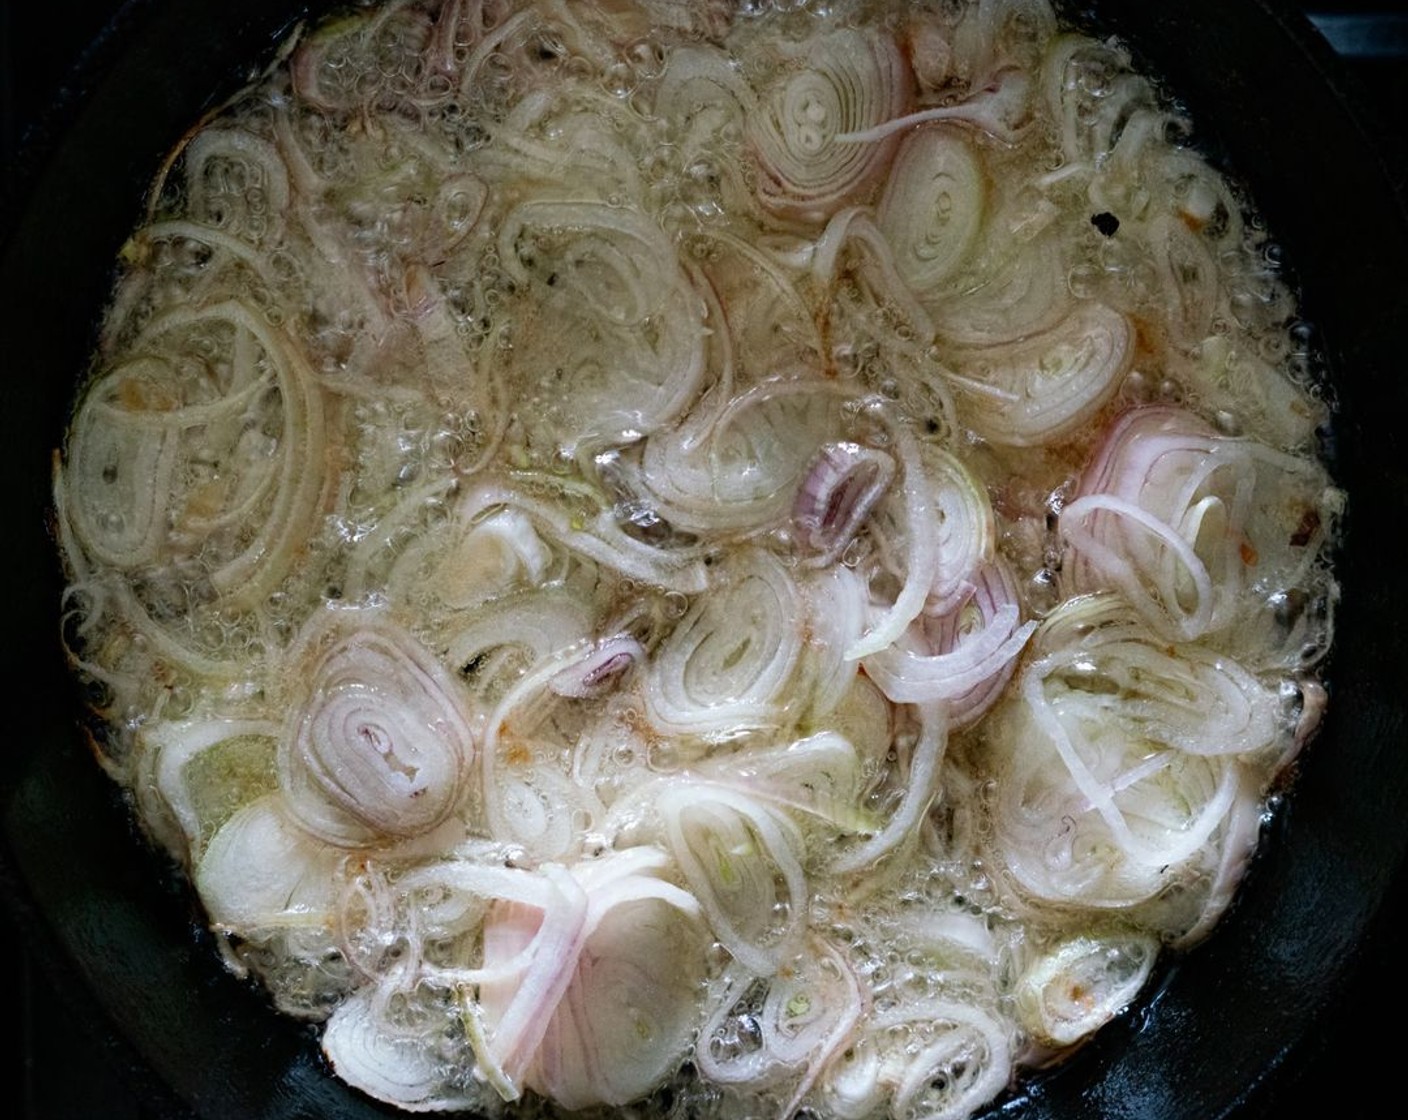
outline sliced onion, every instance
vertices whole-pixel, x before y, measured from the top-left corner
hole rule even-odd
[[[446,820],[458,805],[475,748],[459,685],[421,644],[376,614],[348,611],[316,616],[302,639],[310,662],[303,680],[304,693],[291,705],[279,761],[280,781],[301,824],[326,842],[341,847],[357,847],[388,837],[405,838],[428,832]]]
[[[625,635],[618,635],[594,644],[593,648],[578,663],[560,671],[549,683],[549,688],[558,695],[578,699],[598,697],[616,687],[619,681],[644,659],[644,651],[639,642]]]
[[[1149,408],[1130,411],[1113,426],[1082,477],[1077,496],[1062,512],[1061,531],[1071,545],[1073,578],[1078,589],[1117,588],[1160,633],[1182,641],[1227,628],[1238,618],[1241,591],[1254,578],[1270,586],[1295,587],[1322,531],[1333,521],[1333,495],[1317,467],[1247,439],[1219,436],[1195,415],[1173,408]]]
[[[763,983],[737,965],[727,973],[715,1010],[699,1035],[694,1058],[703,1077],[718,1084],[744,1086],[756,1091],[794,1080],[795,1085],[780,1115],[789,1118],[807,1095],[825,1064],[851,1033],[865,1009],[860,985],[850,964],[832,945],[818,938],[810,938],[805,952],[790,962],[788,968]]]
[[[1218,265],[1207,242],[1176,217],[1163,215],[1150,224],[1149,238],[1154,257],[1167,314],[1161,321],[1167,323],[1173,346],[1189,350],[1211,335],[1213,321],[1219,309]]]
[[[1006,1085],[1010,1076],[1012,1043],[1009,1029],[994,1011],[950,1001],[936,1001],[931,1005],[878,1017],[875,1025],[883,1030],[904,1021],[910,1025],[913,1038],[907,1050],[914,1054],[895,1087],[891,1107],[897,1115],[912,1111],[933,1120],[961,1120],[994,1098]]]
[[[895,472],[894,459],[884,452],[851,443],[825,444],[809,469],[793,505],[793,520],[805,545],[817,553],[810,562],[817,566],[827,566],[833,563],[854,537],[891,482]]]
[[[921,725],[920,734],[908,764],[908,770],[901,780],[903,792],[899,803],[885,827],[866,841],[844,852],[832,861],[832,869],[841,874],[855,873],[869,867],[910,839],[939,791],[938,782],[942,760],[947,744],[947,719],[942,705],[922,705],[918,708]]]
[[[332,928],[337,902],[336,880],[345,854],[314,839],[286,812],[281,796],[273,793],[250,803],[225,822],[212,838],[195,869],[195,884],[213,926],[242,935],[278,928]]]
[[[156,562],[170,527],[167,507],[172,479],[179,463],[181,425],[146,421],[138,411],[121,406],[126,384],[141,385],[145,366],[156,366],[155,374],[165,380],[163,365],[149,358],[124,371],[118,371],[90,390],[79,409],[68,444],[68,479],[63,483],[73,496],[66,506],[79,541],[95,561],[125,568]]]
[[[647,440],[642,457],[641,488],[649,494],[653,504],[671,524],[693,532],[753,530],[784,522],[792,496],[803,482],[810,461],[825,441],[835,438],[840,395],[835,384],[801,378],[768,381],[732,398],[701,430],[664,431]]]
[[[543,662],[560,651],[588,647],[593,629],[593,608],[583,597],[562,586],[552,586],[502,598],[481,608],[463,627],[450,634],[445,661],[464,677],[477,701],[484,706],[496,705],[510,688],[517,684],[525,668]]]
[[[315,522],[313,511],[322,493],[325,466],[322,406],[310,373],[292,344],[245,305],[231,301],[204,308],[170,312],[148,328],[143,345],[169,358],[143,357],[113,372],[87,393],[70,436],[66,485],[74,492],[67,504],[79,542],[96,558],[120,568],[166,563],[199,554],[211,588],[232,605],[258,604],[281,580]],[[196,349],[211,335],[227,339],[230,367],[223,384],[209,371],[210,383],[193,391],[215,399],[190,400],[178,374],[183,349]],[[259,432],[270,425],[276,429],[272,439]]]
[[[838,143],[864,144],[877,142],[925,124],[936,122],[950,122],[968,124],[1006,144],[1015,144],[1030,129],[1035,120],[1031,110],[1030,77],[1020,69],[1010,68],[999,72],[990,83],[960,102],[913,112],[870,127],[846,132],[835,138]]]
[[[480,793],[483,812],[490,834],[497,842],[512,845],[536,861],[561,859],[574,853],[581,833],[606,814],[591,790],[578,787],[554,757],[555,745],[548,736],[539,744],[536,727],[551,711],[545,704],[535,711],[529,702],[540,701],[556,679],[591,654],[578,645],[555,651],[531,667],[503,696],[486,722],[481,755]]]
[[[192,218],[257,244],[271,234],[270,223],[280,223],[290,209],[290,183],[286,167],[275,145],[241,128],[205,128],[197,131],[184,149],[187,213]]]
[[[440,560],[431,578],[441,601],[451,607],[469,607],[521,585],[536,586],[541,584],[550,562],[550,555],[527,516],[515,509],[502,509],[477,523],[455,543],[451,551]]]
[[[997,443],[1021,447],[1045,444],[1072,434],[1110,400],[1133,361],[1134,330],[1126,316],[1100,303],[1081,304],[1058,325],[1038,335],[987,349],[954,355],[955,387],[968,402],[963,414],[977,431]]]
[[[579,882],[564,869],[549,863],[535,875],[540,899],[530,902],[506,901],[495,904],[485,922],[483,953],[486,972],[500,972],[503,977],[480,985],[480,999],[489,1028],[489,1049],[486,1055],[509,1085],[518,1089],[550,1024],[552,1016],[571,983],[587,933],[588,899]]]
[[[830,725],[837,707],[842,704],[858,675],[856,662],[847,658],[844,653],[861,637],[868,617],[868,591],[865,581],[858,572],[841,563],[808,575],[800,581],[800,588],[806,604],[804,626],[810,639],[803,647],[798,679],[792,689],[795,699],[792,708],[809,725]]]
[[[938,558],[929,590],[929,599],[924,608],[929,615],[941,616],[958,609],[982,578],[982,573],[992,560],[995,538],[994,515],[986,490],[976,475],[957,458],[947,452],[926,448],[925,466],[933,492],[933,505],[936,513]]]
[[[591,897],[590,932],[578,959],[576,971],[544,1034],[528,1084],[566,1109],[577,1109],[597,1105],[623,1105],[646,1094],[683,1061],[695,1025],[705,941],[696,903],[686,893],[651,876],[663,866],[663,860],[629,875],[607,870],[608,883],[595,865],[578,865],[573,872],[584,879],[589,869],[596,873],[586,885]]]
[[[667,68],[661,78],[654,102],[656,115],[672,127],[681,130],[689,141],[703,147],[722,133],[742,131],[748,115],[755,110],[756,97],[731,58],[720,49],[709,47],[682,47],[672,52]]]
[[[929,303],[936,329],[947,342],[964,346],[1000,345],[1053,328],[1067,314],[1071,302],[1066,277],[1068,267],[1062,242],[1050,231],[1018,234],[1016,226],[1023,221],[1039,224],[1042,218],[1008,210],[995,213],[985,224],[982,243],[973,256],[978,275],[970,286]],[[988,393],[995,399],[1002,399],[999,394]]]
[[[985,212],[986,181],[983,168],[973,147],[958,133],[944,128],[923,128],[906,137],[899,150],[876,215],[877,226],[894,248],[896,268],[911,288],[922,294],[938,287],[966,262],[976,243]]]
[[[786,817],[750,797],[711,784],[697,783],[668,785],[656,799],[656,808],[664,822],[669,846],[716,936],[733,957],[756,975],[771,975],[795,952],[806,925],[808,900],[806,877],[800,862],[802,843],[795,827]]]
[[[484,1091],[461,1069],[456,1077],[426,1033],[399,1028],[388,1020],[384,1006],[393,996],[368,986],[350,996],[336,1007],[322,1034],[322,1050],[339,1078],[371,1097],[408,1112],[457,1111],[484,1107]]]
[[[802,639],[795,624],[802,606],[791,575],[772,554],[754,549],[739,553],[719,569],[715,588],[697,601],[655,655],[646,674],[645,703],[653,724],[677,734],[732,737],[744,729],[778,725],[802,648]]]
[[[1056,1046],[1070,1046],[1109,1021],[1130,1003],[1146,982],[1158,951],[1158,941],[1150,934],[1130,932],[1121,936],[1074,936],[1043,952],[1025,968],[1016,986],[1016,1009],[1024,1027],[1044,1043]]]
[[[903,584],[893,601],[879,611],[865,634],[846,649],[847,660],[858,660],[890,645],[921,612],[937,574],[940,561],[939,537],[941,526],[934,514],[934,494],[916,443],[908,433],[901,429],[896,431],[896,447],[902,467],[902,481],[896,501],[900,504],[904,538]]]
[[[1244,792],[1233,752],[1261,750],[1274,729],[1268,709],[1269,692],[1244,673],[1224,670],[1225,659],[1195,659],[1205,672],[1223,675],[1211,683],[1224,694],[1208,707],[1204,689],[1162,649],[1162,640],[1141,627],[1117,600],[1072,600],[1049,618],[1035,641],[1041,656],[1022,673],[1020,697],[991,741],[1000,777],[993,838],[1022,889],[1039,898],[1102,907],[1126,907],[1145,900],[1216,859],[1215,848],[1227,836],[1221,825]]]
[[[929,1120],[964,1120],[1005,1088],[1010,1074],[1013,1039],[996,1011],[943,999],[922,999],[872,1016],[844,1054],[826,1073],[821,1087],[825,1101],[838,1115],[854,1120],[870,1114],[889,1095],[891,1114],[921,1116]]]
[[[522,289],[521,305],[512,318],[513,347],[506,356],[519,383],[515,388],[532,410],[520,410],[520,419],[548,430],[573,453],[638,438],[675,418],[695,395],[703,370],[704,305],[682,272],[675,247],[656,223],[636,210],[596,203],[531,200],[519,204],[503,219],[498,238],[500,260]]]
[[[143,730],[143,768],[149,775],[148,780],[135,786],[147,822],[161,820],[164,812],[173,816],[182,834],[180,842],[167,842],[171,850],[187,849],[196,859],[209,836],[212,822],[214,808],[203,795],[206,785],[188,770],[198,759],[222,747],[254,739],[266,748],[279,737],[279,724],[266,720],[213,719],[209,720],[158,723]],[[228,771],[223,771],[225,781],[234,781]],[[226,791],[221,800],[228,800],[230,794]]]
[[[866,250],[861,265],[862,273],[890,307],[894,308],[918,338],[928,340],[934,336],[934,326],[926,309],[915,297],[899,270],[893,245],[877,227],[866,208],[853,206],[844,208],[831,217],[822,236],[816,243],[811,262],[813,278],[817,286],[824,291],[833,291],[843,275],[842,250],[853,244]]]
[[[685,594],[697,594],[707,586],[707,575],[700,559],[703,549],[670,549],[646,543],[626,533],[599,494],[592,494],[598,512],[586,519],[564,508],[564,503],[535,499],[520,492],[519,488],[488,479],[466,494],[457,513],[463,523],[474,523],[485,511],[500,507],[519,511],[531,520],[540,537],[559,542],[567,549],[602,564],[625,577]]]
[[[699,772],[712,782],[784,808],[806,812],[849,832],[872,834],[880,830],[880,821],[863,805],[868,780],[857,749],[841,735],[826,730],[777,748],[747,751],[743,756],[723,756],[702,765]]]
[[[759,172],[759,196],[764,206],[780,215],[817,222],[861,196],[889,162],[895,142],[861,145],[841,143],[838,137],[865,130],[904,111],[910,94],[910,71],[891,37],[850,29],[828,33],[814,40],[807,49],[803,68],[785,76],[762,93],[757,113],[749,122],[749,135]]]
[[[970,725],[985,712],[1010,677],[1017,657],[1036,628],[1035,622],[1022,623],[1014,582],[1004,566],[990,565],[979,579],[972,596],[961,606],[937,619],[925,615],[912,624],[902,641],[863,660],[865,671],[892,701],[899,703],[947,702],[955,729]]]

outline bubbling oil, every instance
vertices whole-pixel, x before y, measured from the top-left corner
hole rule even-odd
[[[255,973],[283,1013],[323,1022],[336,1072],[369,1095],[407,1107],[555,1115],[555,1105],[640,1116],[962,1117],[988,1104],[1019,1070],[1062,1055],[1132,1001],[1162,946],[1195,944],[1227,905],[1290,762],[1318,723],[1337,589],[1328,561],[1342,499],[1318,458],[1328,410],[1279,248],[1240,186],[1196,151],[1187,115],[1119,44],[1064,28],[1044,0],[803,0],[460,3],[364,4],[299,32],[276,65],[187,138],[154,187],[149,218],[133,235],[56,478],[57,520],[70,581],[64,638],[105,730],[98,750],[152,837],[187,868],[235,969]],[[656,958],[698,939],[702,959],[675,960],[686,1004],[633,1020],[642,1042],[613,1069],[601,1047],[626,1027],[592,1022],[581,964],[530,1017],[550,1024],[530,1046],[493,975],[547,969],[511,932],[514,908],[569,879],[586,898],[627,858],[642,865],[612,889],[671,912]],[[932,680],[934,659],[963,654],[951,680]],[[428,809],[386,823],[393,798]]]

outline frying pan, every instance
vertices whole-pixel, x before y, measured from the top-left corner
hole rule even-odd
[[[1339,408],[1332,440],[1335,475],[1352,496],[1338,568],[1343,585],[1328,723],[1300,764],[1286,805],[1270,826],[1241,897],[1207,945],[1162,969],[1152,991],[1064,1066],[1024,1082],[990,1111],[1023,1120],[1199,1120],[1271,1116],[1323,1073],[1348,1117],[1366,1105],[1395,1045],[1363,1018],[1372,997],[1396,1020],[1407,988],[1400,963],[1404,852],[1408,842],[1408,580],[1388,534],[1408,522],[1408,393],[1402,333],[1408,325],[1408,219],[1394,189],[1395,171],[1347,105],[1337,63],[1305,24],[1263,0],[1091,1],[1081,10],[1125,38],[1193,111],[1202,143],[1248,183],[1298,280]],[[142,193],[160,158],[199,114],[239,86],[308,5],[287,0],[133,0],[90,52],[74,94],[25,170],[25,195],[7,210],[0,270],[5,375],[0,378],[0,451],[7,523],[3,676],[9,722],[0,774],[0,883],[14,921],[73,1020],[75,1077],[95,1041],[117,1062],[147,1115],[225,1120],[359,1119],[397,1115],[339,1084],[324,1071],[312,1030],[273,1014],[261,994],[223,971],[196,910],[166,861],[141,843],[116,793],[89,758],[80,727],[81,698],[61,662],[56,617],[61,583],[46,527],[49,463],[77,377],[85,370],[118,247],[139,216]]]

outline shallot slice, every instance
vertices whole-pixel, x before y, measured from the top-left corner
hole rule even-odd
[[[635,665],[644,660],[644,651],[639,642],[627,635],[622,634],[604,640],[596,644],[581,660],[561,671],[548,682],[549,689],[557,695],[574,699],[587,699],[605,694]]]
[[[792,517],[804,544],[818,553],[808,561],[812,566],[824,567],[833,564],[858,532],[895,477],[894,459],[885,452],[848,442],[827,443],[812,462],[794,503]]]

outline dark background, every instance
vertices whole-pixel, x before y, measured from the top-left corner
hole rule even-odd
[[[59,992],[0,910],[0,1012],[7,1028],[19,1026],[20,1047],[5,1046],[0,1061],[0,1100],[28,1120],[155,1120],[168,1114],[142,1097],[141,1078],[128,1068],[130,1056],[119,1042],[106,1037],[69,992]],[[1400,1084],[1402,1016],[1408,992],[1408,939],[1402,923],[1408,915],[1408,890],[1401,874],[1398,886],[1368,939],[1343,998],[1324,1013],[1307,1042],[1289,1055],[1282,1073],[1253,1097],[1248,1117],[1300,1116],[1312,1096],[1330,1102],[1336,1120],[1355,1120],[1383,1114],[1376,1104],[1386,1074],[1390,1085]],[[2,230],[31,160],[42,158],[46,135],[62,127],[72,68],[80,64],[88,45],[120,5],[114,0],[0,0],[0,197],[6,209]],[[1325,0],[1286,2],[1307,12],[1338,50],[1359,86],[1363,111],[1377,131],[1403,191],[1408,112],[1408,2]],[[1405,365],[1408,369],[1408,326],[1405,322]]]

